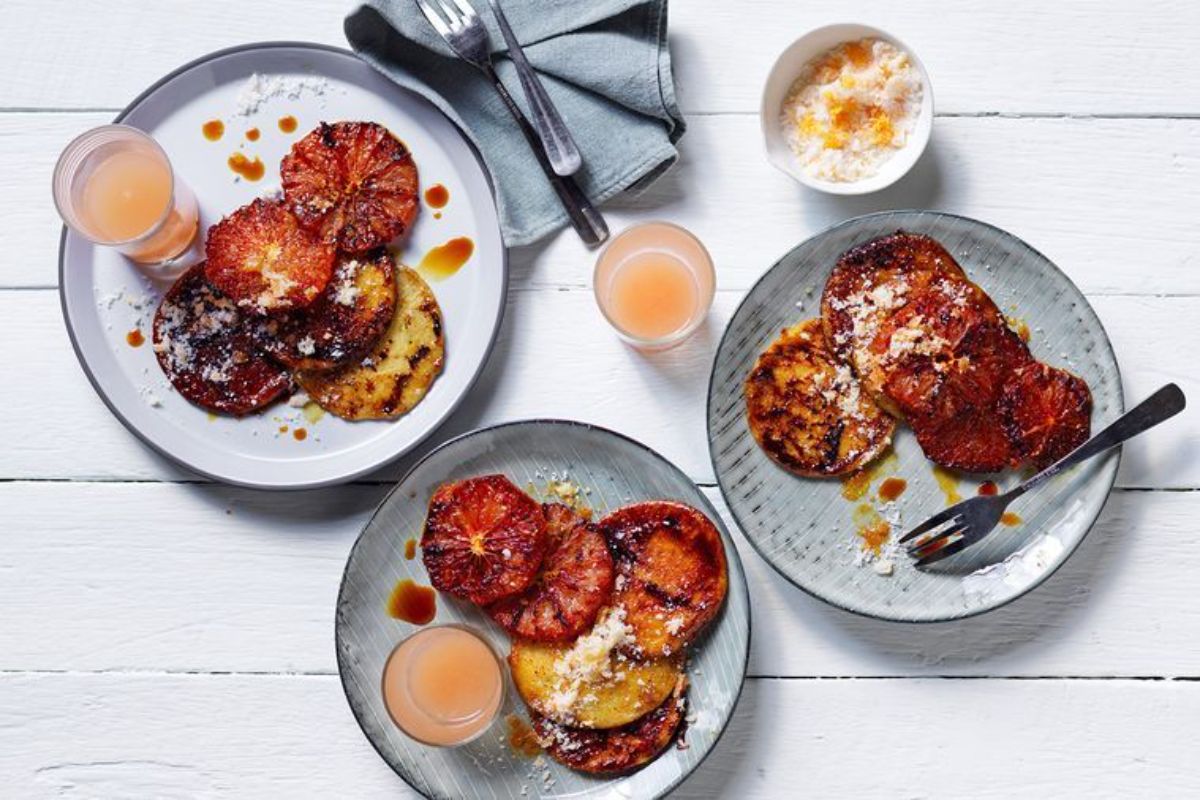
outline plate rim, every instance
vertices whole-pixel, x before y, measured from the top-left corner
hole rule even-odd
[[[499,309],[483,355],[464,388],[427,430],[405,446],[367,465],[322,478],[281,484],[231,477],[199,468],[161,447],[120,411],[101,386],[81,349],[68,305],[64,279],[68,228],[64,223],[59,236],[57,290],[60,308],[73,352],[89,383],[113,416],[140,442],[158,455],[194,474],[222,484],[258,490],[286,492],[321,488],[345,484],[387,465],[408,454],[426,441],[445,424],[467,398],[490,361],[506,314],[509,289],[509,249],[504,242],[495,197],[495,180],[475,145],[458,124],[434,104],[428,104],[457,131],[477,162],[490,189],[489,200],[497,219],[497,232],[501,246],[501,290],[499,294]],[[237,45],[208,52],[167,72],[132,99],[113,119],[112,123],[120,123],[154,92],[184,73],[224,57],[254,50],[304,49],[351,57],[375,73],[373,68],[349,49],[323,43],[294,40],[267,40]],[[396,83],[397,90],[428,103],[426,98]]]
[[[339,614],[349,576],[350,565],[367,531],[386,505],[402,486],[424,463],[442,450],[465,439],[503,428],[530,425],[544,425],[582,428],[618,438],[655,457],[694,488],[699,494],[706,508],[702,510],[716,518],[720,528],[725,528],[724,522],[699,485],[681,468],[656,450],[626,434],[587,421],[550,417],[528,417],[482,426],[455,436],[439,444],[415,462],[381,499],[364,524],[348,553],[339,584],[334,617],[334,646],[340,686],[347,705],[362,735],[370,744],[380,758],[405,784],[424,797],[428,797],[395,767],[364,727],[348,688],[342,654],[341,628]],[[748,579],[731,530],[724,531],[732,546],[733,557],[726,560],[736,565],[746,603],[746,643],[739,683],[731,702],[729,715],[723,722],[709,748],[693,766],[655,794],[651,800],[658,800],[670,794],[699,769],[716,749],[732,722],[749,676],[749,663],[753,637],[753,617]]]
[[[715,350],[708,380],[705,424],[709,458],[719,490],[742,536],[768,565],[791,585],[831,607],[866,618],[895,624],[930,625],[972,618],[1001,608],[1023,597],[1039,587],[1066,564],[1091,532],[1112,495],[1123,452],[1123,446],[1117,446],[1113,452],[1113,461],[1108,481],[1099,505],[1076,542],[1065,548],[1060,562],[1011,596],[997,602],[968,609],[956,614],[916,619],[901,619],[850,607],[820,594],[787,574],[746,531],[746,526],[734,505],[730,501],[723,477],[717,465],[712,413],[718,360],[736,319],[754,292],[767,277],[797,250],[817,238],[826,236],[842,228],[871,219],[910,214],[923,214],[949,218],[985,228],[1012,239],[1049,264],[1084,300],[1100,324],[1099,334],[1113,357],[1117,387],[1116,397],[1118,415],[1125,412],[1124,385],[1119,360],[1106,329],[1086,296],[1066,273],[1050,258],[1022,238],[996,225],[964,215],[933,209],[904,208],[873,212],[852,217],[830,225],[802,240],[776,259],[755,281],[745,293],[732,313]]]

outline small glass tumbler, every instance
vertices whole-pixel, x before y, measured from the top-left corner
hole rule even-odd
[[[661,350],[679,344],[701,325],[713,302],[716,280],[715,269],[709,253],[697,237],[678,225],[660,221],[652,221],[631,226],[610,240],[598,257],[593,276],[593,288],[600,311],[625,342],[640,349]]]
[[[199,226],[198,205],[194,194],[176,174],[166,154],[158,143],[146,133],[127,125],[111,124],[92,129],[75,138],[63,151],[54,170],[53,195],[60,216],[70,228],[94,243],[113,248],[138,264],[169,269],[187,252],[195,239]]]

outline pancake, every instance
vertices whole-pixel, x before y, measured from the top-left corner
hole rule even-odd
[[[626,506],[604,517],[599,524],[613,555],[617,574],[612,604],[625,610],[627,623],[632,627],[640,656],[646,658],[677,655],[692,642],[719,611],[728,587],[727,562],[719,531],[703,513],[682,503],[667,501],[649,501]]]
[[[681,676],[672,693],[660,706],[637,720],[621,727],[601,730],[585,730],[561,725],[539,715],[532,714],[533,730],[548,754],[557,761],[575,770],[595,774],[616,774],[630,771],[647,763],[664,751],[674,739],[684,720],[686,705],[685,697],[686,679]]]
[[[810,319],[787,329],[761,354],[745,385],[748,426],[753,436],[769,457],[791,472],[810,477],[832,477],[854,472],[873,460],[889,446],[896,422],[865,393],[850,368],[836,360],[826,343],[821,319]]]
[[[414,270],[401,266],[397,271],[398,297],[396,309],[386,331],[362,361],[327,371],[299,371],[295,376],[297,383],[326,411],[349,420],[380,419],[397,417],[409,411],[419,403],[442,370],[444,355],[444,342],[441,311],[429,287]]]

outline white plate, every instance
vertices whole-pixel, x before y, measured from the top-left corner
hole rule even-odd
[[[126,332],[138,326],[149,339],[152,316],[166,285],[151,283],[137,267],[110,249],[94,246],[74,233],[65,232],[60,252],[60,293],[67,326],[81,364],[100,396],[127,428],[155,450],[203,475],[226,482],[260,488],[295,489],[338,483],[369,472],[412,449],[438,427],[467,394],[489,355],[503,314],[508,267],[488,176],[471,146],[454,125],[431,104],[382,77],[347,51],[303,43],[264,43],[209,54],[163,78],[134,101],[116,120],[150,132],[164,147],[175,168],[199,199],[202,230],[243,204],[279,186],[278,164],[292,144],[321,121],[368,120],[384,124],[409,146],[419,168],[422,188],[439,182],[449,189],[450,201],[439,220],[425,207],[401,251],[401,261],[414,266],[429,249],[459,235],[473,239],[475,252],[458,274],[430,284],[443,311],[446,341],[445,369],[423,401],[407,415],[388,421],[346,422],[329,415],[310,425],[299,410],[280,403],[247,418],[212,417],[171,390],[148,343],[135,349],[125,342]],[[252,74],[321,77],[329,83],[324,92],[272,98],[249,118],[235,116],[238,92]],[[260,182],[239,181],[225,162],[238,149],[262,159],[268,172]],[[202,136],[201,124],[215,117],[226,121],[224,138],[214,143]],[[290,113],[300,124],[293,134],[281,133],[276,120]],[[281,425],[306,427],[309,435],[303,442],[279,431]],[[258,142],[246,142],[243,131],[254,126],[262,132]]]

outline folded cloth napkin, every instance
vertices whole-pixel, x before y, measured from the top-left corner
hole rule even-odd
[[[667,0],[502,0],[505,14],[581,151],[584,165],[574,177],[596,205],[627,189],[640,190],[662,174],[678,158],[674,145],[686,128],[676,102],[666,39]],[[505,242],[511,246],[529,244],[568,223],[566,214],[498,94],[481,72],[457,58],[429,23],[414,0],[373,0],[357,8],[345,21],[345,34],[356,54],[397,83],[428,98],[461,127],[479,150],[493,177]],[[529,109],[486,0],[471,0],[488,31],[498,73],[518,104]]]

